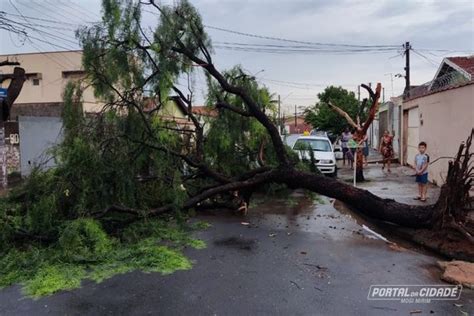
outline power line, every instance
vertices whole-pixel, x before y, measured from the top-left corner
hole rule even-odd
[[[87,21],[83,19],[83,17],[76,15],[76,14],[78,10],[73,8],[69,5],[65,4],[58,0],[57,3],[52,3],[48,0],[44,0],[44,6],[47,10],[49,9],[49,5],[51,5],[56,8],[57,8],[57,4],[59,3],[59,5],[67,8],[72,10],[72,12],[68,10],[61,10],[64,12],[68,15],[72,16],[77,19],[77,20],[86,24],[93,23],[95,23],[91,21]],[[70,17],[66,16],[57,10],[54,12],[59,15],[67,19]],[[89,14],[83,14],[88,16],[86,17],[90,17],[90,15]],[[96,18],[91,18],[94,19]]]
[[[275,49],[271,48],[249,47],[244,47],[229,45],[214,45],[213,47],[217,49],[221,49],[239,51],[261,53],[284,54],[345,54],[349,54],[372,53],[376,54],[379,53],[389,53],[393,52],[393,49],[386,50],[356,49],[344,49],[340,50],[334,49],[307,49],[277,48]]]
[[[67,22],[61,22],[56,20],[52,20],[41,18],[34,17],[28,16],[22,14],[22,15],[15,14],[4,11],[0,11],[0,14],[5,14],[18,17],[22,17],[31,20],[35,20],[40,21],[57,24],[75,26],[77,27],[81,25]]]
[[[325,52],[329,53],[362,52],[388,52],[397,51],[399,48],[346,48],[324,47],[319,47],[308,45],[286,45],[264,44],[251,44],[247,43],[227,42],[215,42],[214,47],[219,48],[229,48],[243,50],[265,52],[289,52],[287,53],[296,52]]]
[[[215,41],[214,44],[221,45],[232,45],[236,46],[253,47],[275,48],[307,48],[315,50],[343,50],[340,48],[333,48],[319,47],[312,45],[288,45],[266,44],[252,43],[230,42],[225,42]],[[394,48],[356,48],[359,49],[369,49],[390,50],[394,50]],[[352,49],[356,49],[354,48],[349,48]],[[346,49],[348,48],[343,48]]]
[[[26,38],[30,41],[31,45],[41,53],[45,55],[46,56],[61,67],[65,68],[65,66],[63,64],[49,56],[41,52],[34,44],[27,33],[25,33]],[[27,19],[25,18],[21,12],[15,5],[12,0],[9,0],[10,3],[13,7],[25,21],[26,22],[28,23]],[[46,41],[46,39],[43,35],[39,34],[45,39]]]
[[[87,12],[89,12],[91,14],[93,15],[89,16],[90,17],[95,16],[93,17],[101,19],[101,16],[94,12],[90,10],[79,5],[73,1],[70,1],[69,4],[71,4],[77,8],[81,11],[86,13],[86,15],[88,15]],[[59,2],[62,4],[62,3],[60,0]]]
[[[36,3],[32,1],[31,1],[27,4],[25,4],[20,1],[18,1],[18,3],[26,8],[30,9],[34,11],[41,16],[46,16],[52,19],[57,21],[57,17],[54,16],[50,14],[51,10],[47,10],[47,12],[44,12],[43,10],[44,8]],[[69,21],[71,19],[69,19],[67,18],[65,19]],[[39,7],[40,9],[37,8]]]
[[[362,45],[344,44],[328,43],[316,42],[302,41],[276,37],[246,33],[238,31],[207,25],[203,25],[207,28],[220,31],[248,37],[258,38],[277,41],[296,43],[303,44],[318,46],[330,46],[341,47],[364,48],[380,48],[385,47],[396,48],[400,48],[400,45]]]
[[[280,83],[305,86],[321,87],[325,87],[329,85],[330,84],[324,83],[306,83],[300,82],[286,81],[260,77],[257,78],[266,81]],[[357,85],[360,83],[354,84],[356,83],[351,83],[349,84],[338,84],[341,85],[351,86],[353,85]]]
[[[25,24],[20,22],[12,21],[14,20],[4,19],[11,23],[15,23],[33,31],[44,34],[49,37],[57,39],[71,43],[75,45],[79,44],[75,40],[71,40],[72,37],[64,33],[58,32],[56,33],[59,33],[69,37],[69,38],[59,36],[49,32],[36,28],[32,26],[28,23],[29,24]]]
[[[417,55],[419,56],[429,63],[430,65],[435,67],[438,68],[439,64],[440,63],[437,63],[429,58],[423,54],[412,48],[411,50]]]

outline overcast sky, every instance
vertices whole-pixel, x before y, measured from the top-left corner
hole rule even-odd
[[[281,53],[255,52],[215,49],[214,59],[219,68],[224,69],[239,64],[254,75],[273,92],[280,95],[286,107],[305,106],[316,103],[316,95],[328,85],[340,85],[355,92],[360,83],[381,82],[385,89],[386,99],[403,91],[405,79],[394,77],[399,73],[403,73],[405,60],[402,54],[402,44],[409,40],[416,53],[411,54],[411,84],[420,84],[432,79],[442,58],[446,56],[469,55],[474,53],[474,0],[417,1],[413,0],[375,1],[341,0],[304,1],[300,0],[192,0],[202,16],[205,25],[246,33],[301,41],[356,45],[400,45],[400,51],[352,53],[299,53],[291,52]],[[101,0],[0,0],[0,10],[13,14],[18,14],[17,8],[25,16],[76,24],[99,20]],[[22,41],[15,35],[0,30],[0,54],[9,54],[25,52],[61,50],[56,46],[37,41],[32,45],[27,41]],[[229,33],[212,29],[207,29],[214,43],[230,42],[234,43],[264,45],[298,45],[287,42],[275,41]],[[64,23],[64,30],[43,29],[72,41],[73,32],[65,29],[74,27]],[[199,103],[203,100],[202,76],[195,79]],[[51,43],[73,49],[74,43],[56,38]],[[144,22],[151,26],[157,19],[153,14],[145,13]],[[24,23],[21,17],[9,16],[11,18]],[[33,21],[39,24],[52,25],[48,22]],[[393,77],[393,92],[391,85],[391,73]],[[44,38],[36,34],[36,38]]]

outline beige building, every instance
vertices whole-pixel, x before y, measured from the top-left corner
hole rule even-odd
[[[410,90],[410,95],[403,101],[403,112],[402,125],[403,137],[402,141],[403,155],[403,162],[410,165],[414,165],[414,158],[418,151],[418,143],[424,140],[427,144],[427,151],[430,156],[429,179],[439,185],[443,184],[447,173],[449,157],[453,157],[457,153],[460,143],[466,139],[474,125],[474,56],[467,57],[453,57],[445,58],[439,68],[433,80],[428,83]]]
[[[59,51],[55,52],[14,54],[6,55],[0,55],[0,60],[18,61],[21,67],[25,69],[27,79],[12,109],[11,118],[13,120],[22,115],[27,116],[59,116],[61,112],[63,99],[62,95],[67,82],[71,80],[82,80],[85,88],[83,95],[83,106],[85,112],[95,112],[100,110],[102,104],[97,102],[94,96],[92,87],[88,86],[85,80],[85,73],[82,67],[82,51]],[[9,67],[2,67],[1,71],[5,74],[13,73],[13,66]],[[2,83],[2,87],[7,88],[10,80],[7,80]]]

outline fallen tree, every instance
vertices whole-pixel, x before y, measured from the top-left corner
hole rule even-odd
[[[439,200],[434,205],[412,206],[379,197],[367,191],[311,171],[284,145],[272,116],[269,92],[259,86],[254,78],[246,74],[238,67],[223,73],[215,67],[210,51],[212,46],[197,11],[186,0],[173,7],[162,6],[151,0],[138,3],[108,0],[104,10],[104,24],[84,29],[79,32],[84,51],[83,63],[97,94],[108,101],[103,113],[95,120],[77,122],[69,117],[64,149],[57,158],[64,164],[55,175],[56,179],[49,190],[64,192],[53,200],[44,202],[44,195],[51,191],[40,192],[25,205],[30,206],[40,202],[49,203],[62,210],[57,218],[72,219],[82,216],[92,217],[112,226],[119,220],[122,226],[141,218],[206,207],[221,206],[246,207],[254,191],[270,184],[281,184],[294,189],[301,188],[340,200],[371,219],[414,229],[422,229],[440,233],[441,229],[452,239],[472,243],[472,228],[466,225],[469,212],[472,208],[469,192],[473,175],[470,149],[473,133],[461,147],[455,160],[450,163],[450,171]],[[204,71],[208,84],[208,109],[216,112],[216,117],[209,120],[193,112],[193,93],[189,74],[200,69]],[[163,120],[159,114],[168,106],[170,90],[177,95],[174,99],[187,118],[186,124]],[[375,92],[366,86],[370,96],[369,118],[363,125],[357,124],[359,138],[364,136],[377,110],[381,87],[379,83]],[[140,23],[141,6],[154,11],[159,18],[152,40]],[[176,83],[183,76],[188,78],[187,92],[180,89]],[[69,93],[71,104],[80,103],[80,94]],[[32,238],[45,235],[37,230],[26,235]],[[18,200],[25,199],[29,193],[18,196]],[[54,240],[56,231],[52,230],[50,236]]]

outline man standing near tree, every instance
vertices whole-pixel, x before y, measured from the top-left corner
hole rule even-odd
[[[349,150],[348,143],[352,138],[352,135],[347,126],[341,136],[341,145],[343,156],[343,165],[345,165],[346,159],[346,155],[348,159],[349,164],[350,162],[350,158],[348,155]]]

